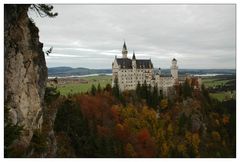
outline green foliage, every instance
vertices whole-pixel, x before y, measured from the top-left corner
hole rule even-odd
[[[116,77],[114,81],[114,85],[112,91],[112,92],[115,97],[119,99],[120,97],[120,92],[118,83],[118,79]]]
[[[46,152],[48,148],[47,139],[47,137],[38,129],[34,131],[33,136],[31,140],[29,148],[34,150],[34,154],[33,156],[39,157],[42,153]]]
[[[96,85],[92,85],[91,90],[91,94],[95,96],[96,94],[97,90],[95,86]]]
[[[192,97],[192,90],[190,85],[189,84],[187,79],[186,79],[183,85],[183,96],[186,100],[187,97]]]
[[[46,87],[45,92],[45,94],[44,99],[47,104],[49,104],[53,101],[57,99],[60,95],[60,93],[57,89],[57,87]]]
[[[101,93],[102,89],[100,83],[99,83],[97,88],[97,92],[100,93]]]
[[[71,139],[71,144],[75,150],[77,156],[82,157],[83,155],[88,156],[90,156],[92,147],[92,142],[94,142],[94,141],[91,135],[89,134],[90,132],[88,128],[88,124],[84,118],[83,118],[81,110],[77,104],[71,100],[67,99],[61,106],[58,110],[55,121],[54,126],[54,130],[57,132],[65,132],[67,136]]]
[[[23,129],[23,127],[18,125],[19,124],[14,124],[12,123],[10,118],[9,117],[9,110],[5,105],[4,107],[4,157],[15,157],[14,150],[10,146],[15,140],[19,139],[21,133]]]

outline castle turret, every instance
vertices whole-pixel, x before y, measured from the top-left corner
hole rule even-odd
[[[136,74],[137,70],[136,58],[135,53],[133,50],[132,63],[132,65],[133,73]],[[133,78],[133,84],[134,82],[136,86],[137,84],[137,80],[135,75]]]
[[[158,74],[160,77],[161,73],[161,68],[159,68],[158,70]]]
[[[128,51],[127,48],[125,41],[124,42],[122,50],[122,58],[127,58]]]
[[[171,72],[172,78],[173,76],[175,80],[176,79],[178,78],[178,71],[177,60],[175,58],[172,60]]]
[[[132,68],[135,69],[136,69],[136,65],[137,67],[136,62],[135,52],[133,50],[132,63]]]

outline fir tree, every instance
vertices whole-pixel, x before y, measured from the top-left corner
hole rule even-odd
[[[102,90],[100,83],[98,83],[97,91],[99,94]]]
[[[118,79],[116,78],[115,77],[114,84],[112,91],[114,96],[119,99],[120,95],[119,87],[118,83]]]
[[[29,8],[29,9],[34,11],[41,17],[48,17],[53,18],[57,16],[59,14],[55,12],[55,13],[52,12],[53,6],[48,4],[32,4]]]
[[[96,94],[97,89],[96,88],[94,84],[92,84],[91,90],[91,94],[95,96]]]

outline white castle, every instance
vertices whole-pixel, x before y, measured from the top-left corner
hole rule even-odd
[[[151,85],[152,87],[157,86],[159,91],[163,91],[161,92],[165,95],[168,95],[168,91],[176,84],[178,83],[178,71],[177,60],[174,58],[172,61],[171,71],[171,75],[167,76],[165,75],[161,75],[160,67],[158,72],[155,76],[154,72],[154,68],[151,59],[137,59],[134,51],[133,54],[132,59],[128,58],[127,56],[128,52],[127,47],[125,42],[124,42],[122,50],[122,58],[117,58],[115,55],[115,58],[112,64],[112,86],[114,86],[115,82],[116,78],[117,79],[120,91],[131,90],[135,90],[139,82],[142,86],[146,80],[147,85]]]

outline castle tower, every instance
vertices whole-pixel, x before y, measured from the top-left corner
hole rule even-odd
[[[128,51],[127,48],[125,41],[124,42],[122,50],[122,58],[127,58]]]
[[[136,74],[137,70],[137,66],[136,61],[135,52],[133,51],[132,61],[132,65],[133,73]],[[134,82],[136,87],[137,83],[136,79],[137,81],[136,76],[135,74],[132,78],[133,78],[133,84]]]
[[[175,80],[176,79],[178,78],[178,71],[177,60],[174,58],[172,61],[171,72],[171,74]]]

